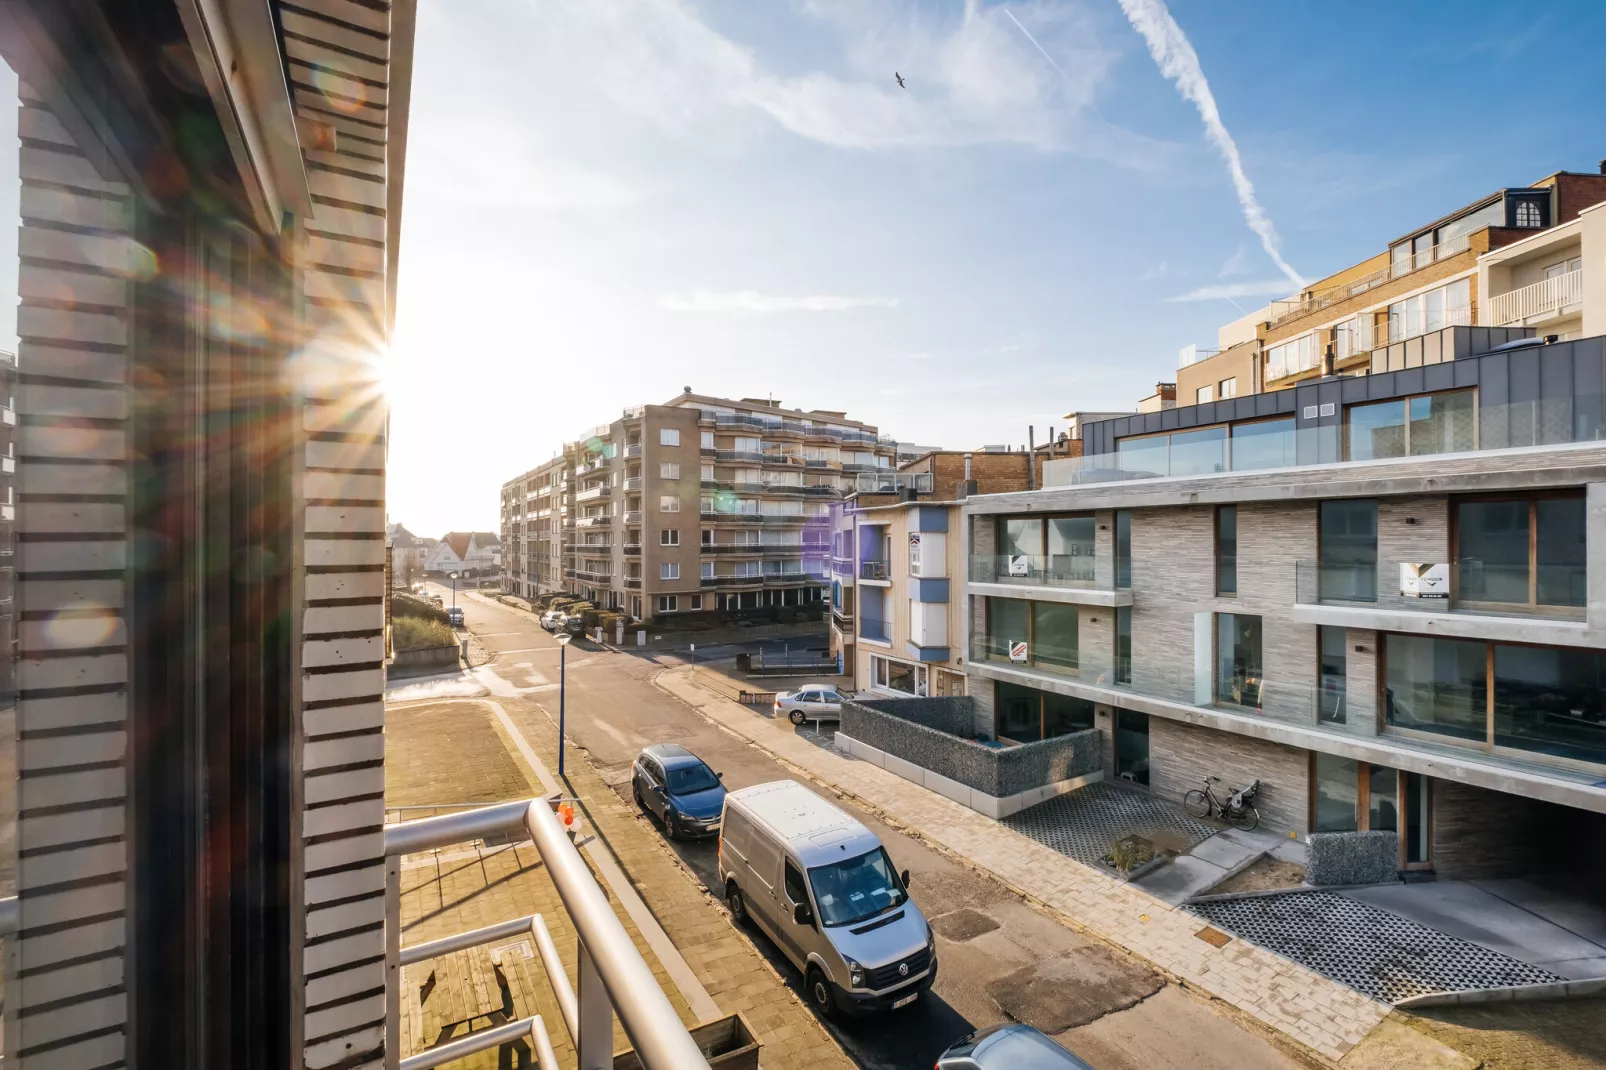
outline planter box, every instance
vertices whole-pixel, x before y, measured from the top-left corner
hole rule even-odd
[[[430,674],[454,669],[459,665],[460,646],[455,643],[449,646],[431,647],[395,652],[388,671],[391,677]]]
[[[690,1029],[691,1036],[706,1057],[712,1070],[759,1070],[759,1055],[761,1046],[740,1014],[734,1014],[725,1018]],[[614,1070],[642,1070],[642,1062],[633,1049],[616,1055],[614,1059]]]

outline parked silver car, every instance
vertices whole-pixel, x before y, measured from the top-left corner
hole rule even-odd
[[[813,684],[791,691],[777,693],[774,708],[775,714],[787,716],[794,725],[801,725],[810,720],[840,720],[842,696],[834,684]]]

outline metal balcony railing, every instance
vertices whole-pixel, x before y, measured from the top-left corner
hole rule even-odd
[[[554,812],[556,800],[532,799],[389,825],[384,830],[385,853],[392,858],[501,834],[527,832],[578,935],[578,996],[559,962],[556,950],[540,918],[521,918],[504,924],[532,931],[582,1067],[613,1066],[613,1018],[616,1013],[643,1066],[651,1070],[708,1069],[709,1062],[663,992]],[[404,1070],[422,1070],[527,1036],[534,1038],[540,1068],[555,1067],[549,1041],[543,1049],[544,1024],[535,1016],[431,1049],[401,1064]],[[404,950],[399,946],[400,869],[393,861],[387,873],[387,955],[392,990],[398,983],[403,954],[426,955],[432,944]],[[392,991],[387,1002],[388,1044],[399,1045],[399,992]],[[435,943],[471,940],[467,947],[496,938],[480,930]]]
[[[1502,326],[1557,313],[1570,306],[1581,304],[1583,299],[1582,270],[1567,272],[1531,285],[1493,296],[1488,299],[1487,326]]]
[[[1085,555],[1066,554],[1044,555],[972,555],[970,562],[969,578],[972,582],[1057,587],[1110,591],[1114,589],[1114,558],[1095,557],[1090,553]]]
[[[860,563],[858,576],[862,579],[879,580],[888,580],[888,562],[884,560],[865,560]]]
[[[858,633],[861,638],[885,642],[890,640],[890,627],[889,622],[880,619],[867,617],[858,617]]]
[[[1466,556],[1441,566],[1424,568],[1418,563],[1381,562],[1329,563],[1313,560],[1295,561],[1295,601],[1302,605],[1380,605],[1391,611],[1443,614],[1455,610],[1483,615],[1565,620],[1583,618],[1588,603],[1587,562],[1561,563],[1542,561],[1532,571],[1526,558],[1502,562]]]

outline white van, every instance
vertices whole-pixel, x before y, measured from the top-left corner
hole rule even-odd
[[[719,852],[719,874],[732,915],[738,923],[751,918],[804,974],[807,997],[818,1012],[829,1015],[839,1010],[857,1013],[894,1009],[914,1002],[932,985],[937,973],[935,941],[929,926],[907,892],[909,873],[898,874],[880,840],[856,819],[795,781],[776,781],[732,792],[725,797]]]

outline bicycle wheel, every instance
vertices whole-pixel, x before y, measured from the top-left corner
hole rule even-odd
[[[1198,818],[1207,818],[1211,812],[1211,805],[1204,792],[1197,788],[1185,794],[1183,801],[1185,811],[1191,816]]]
[[[1236,828],[1243,831],[1250,831],[1257,827],[1259,822],[1258,811],[1252,806],[1245,806],[1239,810],[1228,813],[1228,821]]]

